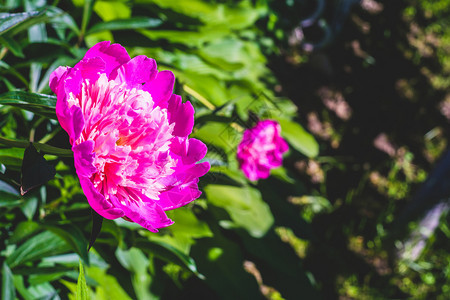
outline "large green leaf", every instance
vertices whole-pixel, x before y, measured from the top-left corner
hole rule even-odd
[[[218,185],[207,185],[205,189],[208,201],[215,206],[220,207],[226,210],[230,216],[235,226],[244,228],[254,237],[262,237],[269,229],[272,225],[274,221],[272,214],[269,207],[262,199],[260,192],[256,189],[247,186],[241,187]],[[225,225],[229,223],[221,223]]]
[[[22,91],[16,91],[12,92],[8,92],[0,95],[0,105],[9,105],[18,107],[44,116],[49,118],[56,119],[55,107],[56,105],[56,97],[42,94],[31,93]]]
[[[151,28],[156,27],[162,24],[162,21],[159,19],[143,17],[132,17],[127,19],[118,19],[106,22],[102,22],[98,23],[93,26],[87,31],[87,35],[103,31],[121,30],[132,29]]]
[[[74,251],[78,254],[85,264],[89,265],[88,247],[88,243],[83,234],[79,228],[74,226],[64,224],[66,225],[61,225],[55,226],[45,225],[44,227],[60,237],[61,238],[66,241],[66,242],[72,249]]]
[[[59,254],[64,252],[70,249],[64,240],[59,237],[53,233],[49,231],[45,231],[31,238],[24,243],[12,253],[8,257],[6,261],[11,268],[13,269],[18,266],[27,262],[37,260],[47,256]]]
[[[150,285],[152,281],[149,272],[150,260],[144,254],[140,249],[132,247],[128,250],[122,250],[121,248],[117,248],[116,252],[116,256],[119,261],[122,265],[124,267],[132,273],[133,273],[132,283],[136,294],[138,299],[150,299],[156,297],[150,291]]]
[[[0,207],[14,207],[23,204],[23,200],[17,190],[10,185],[4,182],[5,181],[0,181]]]
[[[204,277],[198,272],[197,267],[194,260],[190,257],[174,247],[166,243],[158,241],[152,241],[140,239],[135,243],[135,247],[139,248],[144,251],[154,255],[165,261],[174,263],[185,267],[196,275],[200,278]]]
[[[86,280],[84,272],[84,268],[80,260],[79,267],[79,275],[77,283],[76,298],[76,300],[85,300],[89,299],[88,288],[87,290]]]
[[[238,5],[234,6],[199,0],[182,1],[174,0],[140,0],[143,2],[151,2],[155,3],[161,7],[170,9],[188,16],[200,19],[204,23],[208,26],[217,25],[226,25],[228,29],[241,29],[253,25],[258,17],[265,12],[264,7],[252,7],[251,1],[240,1]]]
[[[281,134],[288,141],[290,145],[303,154],[308,157],[314,157],[318,155],[319,151],[319,146],[317,142],[312,135],[307,132],[300,124],[286,119],[280,118],[276,118],[280,124],[282,130]]]
[[[118,282],[116,278],[110,275],[106,274],[106,270],[95,267],[89,267],[86,271],[88,277],[96,281],[97,284],[95,288],[95,293],[92,297],[92,299],[101,300],[126,300],[131,299],[123,289]]]
[[[27,22],[33,18],[36,18],[43,15],[43,12],[35,11],[30,11],[32,12],[16,13],[1,13],[0,16],[0,35],[2,35],[14,28],[16,27],[17,28],[21,26],[19,26],[20,24],[23,28]]]
[[[1,299],[6,300],[12,300],[16,299],[15,289],[13,281],[13,275],[8,265],[4,261],[2,268],[2,284]]]
[[[212,233],[206,223],[198,220],[190,208],[186,207],[180,207],[180,208],[167,212],[168,217],[174,220],[175,224],[167,228],[168,234],[160,235],[156,235],[152,233],[147,234],[150,240],[163,242],[169,244],[182,251],[184,253],[188,255],[191,245],[195,243],[194,238],[212,237]]]

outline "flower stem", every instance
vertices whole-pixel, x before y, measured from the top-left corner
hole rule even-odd
[[[37,142],[33,142],[32,144],[34,145],[36,149],[43,152],[61,157],[71,157],[74,155],[73,154],[72,150],[68,149],[64,149]],[[30,144],[32,142],[21,140],[17,140],[9,139],[2,137],[0,137],[0,144],[6,145],[12,147],[23,148],[27,148]]]

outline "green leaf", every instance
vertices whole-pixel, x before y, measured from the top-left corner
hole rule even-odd
[[[150,261],[143,253],[140,249],[132,247],[128,250],[123,250],[118,247],[116,251],[116,256],[120,263],[128,270],[133,273],[132,282],[136,295],[138,299],[149,299],[154,298],[150,291],[150,285],[152,281],[149,272]]]
[[[110,275],[106,274],[106,270],[101,269],[97,267],[91,267],[87,269],[87,276],[95,280],[98,284],[95,289],[95,295],[94,299],[115,299],[126,300],[131,299],[123,289],[118,282],[116,278]]]
[[[1,299],[6,300],[12,300],[16,299],[16,296],[15,289],[13,281],[13,275],[8,265],[4,261],[2,268],[2,284]]]
[[[247,186],[243,187],[239,187],[220,185],[207,185],[205,189],[208,201],[215,206],[220,207],[226,210],[230,216],[234,224],[245,229],[254,237],[262,237],[270,228],[274,221],[272,214],[269,207],[262,199],[260,192],[256,189]]]
[[[17,27],[22,24],[22,25],[26,23],[29,19],[35,18],[42,15],[43,13],[44,12],[32,11],[31,12],[17,13],[10,14],[8,13],[1,13],[0,16],[0,35],[4,34],[15,27]]]
[[[319,151],[319,146],[317,142],[312,135],[307,132],[301,125],[293,121],[288,120],[280,118],[276,118],[280,125],[282,129],[281,134],[294,148],[308,157],[314,157],[318,155]]]
[[[0,36],[0,44],[4,45],[7,48],[16,56],[22,58],[24,58],[24,54],[21,47],[16,40],[6,35],[4,36]]]
[[[65,224],[66,225],[61,225],[55,226],[45,225],[44,227],[60,237],[61,238],[66,241],[67,245],[69,245],[72,249],[74,251],[78,254],[85,264],[89,265],[88,247],[88,243],[83,234],[79,228],[74,226]]]
[[[17,171],[20,171],[22,164],[22,160],[24,153],[24,149],[20,148],[3,148],[5,149],[0,149],[0,163],[5,165],[8,168],[10,168]],[[0,144],[2,144],[2,142],[0,139]]]
[[[9,105],[21,108],[32,112],[52,119],[56,119],[55,107],[56,105],[56,97],[42,94],[30,93],[22,91],[17,91],[13,92],[8,92],[0,95],[0,105]]]
[[[77,283],[76,300],[85,300],[89,299],[89,296],[87,287],[86,282],[83,265],[81,261],[79,263],[79,275]]]
[[[8,184],[2,181],[0,181],[0,207],[14,207],[23,204],[23,200],[17,190]]]
[[[95,1],[94,10],[100,17],[105,22],[111,21],[117,19],[125,19],[131,17],[131,8],[126,2],[114,0],[110,1],[98,0],[100,1]]]
[[[69,250],[69,248],[65,241],[53,233],[48,231],[39,234],[33,237],[28,240],[18,248],[11,254],[10,254],[6,260],[9,266],[13,269],[18,266],[27,262],[37,260],[47,256],[59,254]]]
[[[157,241],[151,241],[140,239],[135,243],[135,247],[139,248],[144,251],[154,255],[165,261],[174,263],[185,267],[196,275],[200,278],[204,277],[198,271],[194,260],[190,257],[174,247],[166,243]]]
[[[162,21],[159,19],[143,17],[133,17],[126,19],[118,19],[106,22],[102,22],[98,23],[93,26],[87,31],[87,35],[98,32],[105,31],[133,29],[148,28],[152,28],[157,27],[162,24]]]
[[[168,217],[172,219],[175,223],[167,229],[170,233],[162,235],[147,234],[150,240],[163,242],[171,245],[188,255],[191,245],[195,243],[194,237],[196,239],[204,237],[212,237],[212,233],[206,223],[199,220],[189,207],[181,207],[167,212]]]

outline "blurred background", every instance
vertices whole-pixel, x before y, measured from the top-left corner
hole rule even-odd
[[[450,178],[449,124],[450,114],[450,0],[412,0],[386,1],[364,0],[219,0],[213,1],[191,0],[71,0],[4,0],[0,4],[0,262],[2,269],[2,299],[76,299],[80,260],[84,265],[90,298],[95,299],[448,299],[450,292],[449,218]],[[189,205],[169,212],[175,224],[154,234],[124,220],[105,220],[91,251],[86,248],[99,223],[93,218],[74,171],[73,160],[63,149],[70,149],[69,139],[56,120],[54,111],[55,99],[48,86],[49,75],[59,66],[74,66],[89,48],[103,39],[122,44],[132,56],[144,54],[157,60],[159,70],[172,70],[177,78],[175,92],[195,106],[196,124],[192,135],[208,144],[207,158],[213,168],[200,180],[203,196]],[[265,180],[249,182],[239,169],[234,152],[244,129],[252,126],[256,119],[277,119],[290,146],[282,167]],[[28,165],[33,154],[32,165],[49,176],[35,179]],[[30,141],[44,154],[24,152]],[[29,191],[23,196],[18,190],[27,180]]]

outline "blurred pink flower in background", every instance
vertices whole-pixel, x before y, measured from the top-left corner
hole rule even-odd
[[[288,150],[288,145],[284,139],[280,136],[281,129],[279,124],[275,121],[271,120],[264,120],[257,123],[255,127],[244,131],[243,138],[237,149],[237,157],[241,168],[246,177],[253,181],[267,178],[270,174],[270,170],[282,165],[282,154]]]
[[[142,55],[131,59],[123,46],[105,41],[97,44],[88,50],[84,58],[73,67],[60,67],[53,72],[50,78],[50,86],[57,96],[56,113],[61,126],[68,133],[74,154],[75,167],[83,190],[91,207],[99,214],[108,219],[123,218],[136,223],[156,233],[158,228],[170,226],[173,222],[164,212],[184,205],[201,196],[197,184],[200,177],[207,173],[210,167],[208,162],[196,163],[206,155],[207,148],[200,140],[188,139],[194,124],[194,109],[189,102],[183,103],[181,97],[172,93],[175,79],[173,73],[169,71],[158,72],[155,60]]]

